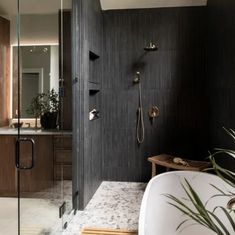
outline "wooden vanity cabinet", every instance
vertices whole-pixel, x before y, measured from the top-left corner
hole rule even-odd
[[[35,164],[32,170],[21,170],[20,179],[20,186],[21,192],[36,192],[44,190],[53,186],[53,136],[49,135],[39,135],[35,136],[27,136],[33,139],[35,143]],[[22,143],[21,159],[26,158],[26,165],[31,165],[31,143]]]
[[[22,193],[36,192],[44,190],[52,186],[54,178],[53,177],[53,136],[49,135],[35,135],[31,136],[24,136],[22,137],[32,138],[35,142],[35,167],[31,170],[20,170],[20,189]],[[15,166],[15,145],[17,137],[13,135],[1,135],[0,138],[0,196],[16,196],[17,192],[17,169]],[[27,165],[31,163],[31,143],[21,143],[21,164]]]
[[[20,190],[23,196],[33,192],[37,192],[49,189],[53,186],[55,180],[72,180],[72,135],[33,135],[25,136],[22,137],[32,138],[35,143],[35,164],[32,170],[20,170]],[[0,135],[0,196],[17,196],[17,169],[15,166],[15,145],[17,138],[15,135]],[[20,146],[21,151],[20,158],[20,164],[24,166],[30,166],[32,158],[31,151],[31,142],[22,142]]]
[[[57,180],[72,180],[72,136],[70,135],[61,135],[59,136],[54,136],[54,179]]]
[[[15,196],[17,191],[17,172],[15,166],[15,144],[16,138],[13,136],[0,136],[0,196]]]

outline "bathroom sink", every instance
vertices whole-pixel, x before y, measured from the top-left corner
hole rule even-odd
[[[41,129],[29,128],[21,128],[20,131],[22,133],[28,133],[39,132],[43,131]]]
[[[37,132],[37,133],[42,131],[41,129],[29,128],[20,128],[20,133],[33,133]],[[1,131],[4,132],[9,132],[16,133],[18,132],[18,128],[1,128]]]

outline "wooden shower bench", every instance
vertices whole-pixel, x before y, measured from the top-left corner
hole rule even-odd
[[[123,230],[117,229],[110,229],[94,228],[84,228],[82,231],[81,235],[138,235],[138,232],[136,231]]]
[[[201,171],[211,166],[211,164],[210,162],[202,161],[197,161],[185,159],[181,159],[183,160],[188,164],[186,165],[178,164],[173,162],[173,159],[176,157],[169,155],[165,154],[161,154],[161,155],[150,157],[149,156],[148,161],[152,163],[152,177],[154,177],[155,176],[157,172],[156,169],[157,165],[159,166],[163,166],[167,168],[167,172],[170,169],[182,170],[193,171]]]

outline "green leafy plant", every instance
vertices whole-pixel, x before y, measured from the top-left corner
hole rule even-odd
[[[41,112],[42,114],[49,113],[58,112],[59,108],[59,96],[57,92],[56,93],[54,89],[51,90],[51,91],[47,93],[43,93],[42,96],[43,94],[42,103],[42,108]]]
[[[37,118],[46,113],[53,112],[58,112],[59,110],[59,96],[57,92],[56,93],[54,89],[51,90],[46,93],[40,93],[35,97],[33,98],[29,107],[27,110],[27,113],[34,116],[34,117],[38,117]]]
[[[181,184],[186,195],[186,199],[180,199],[170,194],[165,194],[166,197],[171,200],[168,203],[183,213],[187,217],[177,226],[176,230],[184,229],[184,226],[188,226],[188,222],[192,222],[193,221],[213,231],[219,235],[231,235],[227,228],[222,221],[215,213],[219,209],[223,212],[228,221],[232,227],[235,234],[235,223],[234,219],[235,211],[230,208],[230,209],[219,206],[217,206],[211,211],[206,208],[208,201],[205,203],[203,203],[198,194],[185,178]],[[225,154],[230,156],[235,159],[235,150],[227,149],[216,149],[215,153],[211,154],[209,158],[212,164],[212,168],[207,170],[213,169],[218,176],[228,184],[235,189],[235,173],[229,170],[222,167],[216,163],[215,156],[222,156]],[[214,197],[223,196],[234,198],[235,196],[235,192],[230,192],[232,191],[225,192],[214,185],[210,185],[218,191],[218,193],[208,200],[210,200]],[[232,129],[228,129],[224,128],[228,135],[235,141],[235,133]],[[189,201],[193,207],[188,206],[185,202],[185,200]]]
[[[34,116],[36,118],[40,117],[43,108],[42,101],[44,95],[42,94],[38,94],[36,97],[32,98],[29,108],[26,111],[28,114]]]
[[[37,128],[37,119],[43,115],[47,113],[57,113],[59,110],[59,95],[53,88],[52,90],[47,92],[48,93],[40,93],[32,99],[32,100],[28,109],[27,108],[27,113],[35,117],[35,125]]]

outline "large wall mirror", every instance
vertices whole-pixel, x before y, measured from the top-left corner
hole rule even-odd
[[[33,128],[36,124],[34,115],[27,111],[33,98],[38,94],[43,93],[47,93],[53,89],[58,95],[59,91],[65,96],[60,97],[60,107],[64,108],[59,110],[57,128],[60,129],[72,130],[72,120],[71,122],[72,111],[71,96],[72,98],[71,77],[71,10],[72,0],[40,1],[40,7],[34,7],[38,4],[27,0],[20,0],[20,22],[17,21],[17,17],[14,15],[11,16],[11,62],[12,66],[11,81],[11,117],[16,120],[19,115],[23,119],[32,119],[27,121]],[[16,83],[19,77],[20,86]],[[40,121],[38,117],[38,124],[40,127]],[[21,120],[25,123],[27,120]],[[16,88],[20,87],[20,91]],[[17,40],[18,36],[20,40]],[[17,46],[19,43],[19,49]]]
[[[21,62],[20,67],[21,72],[20,73],[21,91],[20,89],[21,118],[35,118],[28,111],[31,102],[34,97],[41,93],[45,93],[53,89],[58,93],[59,89],[59,45],[28,45],[26,46],[21,46],[20,49]],[[12,96],[13,104],[13,108],[12,113],[14,118],[17,118],[18,114],[18,106],[16,97],[17,91],[17,69],[18,65],[16,60],[14,58],[17,58],[18,50],[17,46],[13,46],[12,51],[13,51],[13,72],[13,92]]]
[[[11,60],[12,68],[11,79],[12,83],[11,108],[12,118],[17,118],[20,112],[21,119],[30,119],[35,117],[27,111],[33,98],[38,94],[47,92],[53,89],[58,93],[59,87],[59,66],[61,58],[60,53],[60,38],[64,36],[61,33],[61,26],[60,21],[63,20],[60,15],[61,7],[65,9],[71,9],[71,0],[65,1],[56,0],[52,2],[43,0],[38,8],[36,2],[33,8],[33,4],[25,0],[21,0],[19,5],[20,11],[20,21],[18,22],[16,17],[13,16],[11,22]],[[18,91],[18,75],[20,84],[20,90]],[[17,39],[19,35],[19,43]],[[20,105],[18,108],[18,100]],[[19,100],[18,99],[18,93],[19,91]]]

